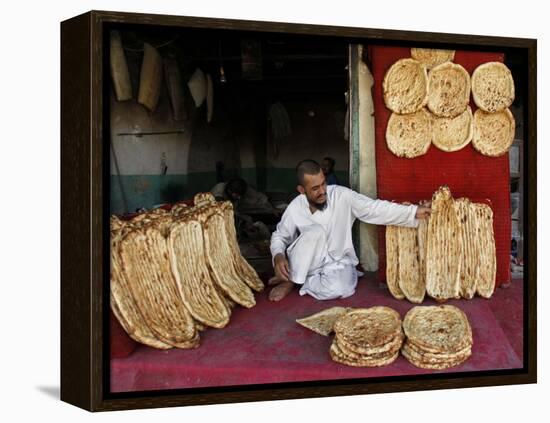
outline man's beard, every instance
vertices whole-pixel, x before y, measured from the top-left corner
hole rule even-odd
[[[315,202],[311,200],[308,199],[310,206],[320,211],[323,211],[326,207],[327,203],[326,199],[325,201],[321,203]]]

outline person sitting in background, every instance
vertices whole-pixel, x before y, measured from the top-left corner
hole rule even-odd
[[[336,160],[330,157],[325,157],[322,161],[321,166],[326,182],[327,185],[337,185],[340,183],[339,182],[334,172],[335,161]]]
[[[231,201],[234,205],[235,209],[266,209],[271,211],[273,208],[266,195],[253,189],[241,178],[234,178],[226,182],[221,182],[215,185],[211,190],[211,192],[218,201]]]
[[[210,191],[218,201],[231,201],[234,207],[235,227],[237,231],[237,235],[240,240],[243,235],[250,239],[269,239],[271,232],[263,222],[257,221],[255,217],[258,213],[263,214],[271,214],[280,217],[280,212],[273,207],[266,195],[253,189],[241,178],[234,178],[226,182],[217,183]]]

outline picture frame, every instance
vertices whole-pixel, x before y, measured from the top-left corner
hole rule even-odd
[[[537,40],[514,38],[310,25],[102,11],[91,11],[61,23],[61,400],[90,411],[100,411],[299,398],[306,398],[377,393],[535,383],[537,379],[536,298],[536,194]],[[524,57],[527,77],[526,118],[526,139],[522,146],[524,251],[525,262],[524,321],[524,366],[520,369],[371,378],[218,387],[126,393],[111,393],[108,380],[109,346],[109,210],[105,205],[109,195],[109,133],[105,107],[109,94],[109,66],[106,31],[116,28],[148,26],[235,30],[337,37],[350,43],[373,42],[389,45],[432,45],[474,48],[478,50],[513,50]],[[350,183],[357,178],[358,163],[351,163]]]

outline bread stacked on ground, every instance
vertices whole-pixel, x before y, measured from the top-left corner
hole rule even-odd
[[[386,130],[386,142],[389,150],[398,157],[414,158],[425,154],[432,143],[442,151],[453,152],[462,149],[472,141],[474,148],[483,155],[497,157],[507,152],[513,142],[515,130],[515,121],[508,108],[514,100],[514,82],[510,70],[501,62],[491,62],[480,65],[474,72],[471,78],[467,71],[459,64],[453,63],[455,51],[449,50],[411,48],[411,58],[400,59],[387,70],[383,82],[383,93],[386,106],[392,112]],[[470,92],[478,109],[473,115],[469,106]]]
[[[254,270],[248,264],[238,250],[231,203],[216,203],[211,194],[201,194],[196,197],[196,206],[175,205],[170,212],[160,209],[141,214],[128,221],[123,221],[115,216],[111,217],[111,308],[125,330],[136,341],[157,348],[193,348],[199,346],[199,331],[207,327],[222,328],[228,324],[232,308],[237,304],[249,308],[256,304],[252,290],[262,291],[263,284]]]
[[[402,354],[409,362],[417,367],[428,369],[444,369],[456,366],[464,362],[471,356],[473,341],[471,328],[466,315],[459,308],[449,305],[442,305],[438,306],[415,306],[407,313],[403,321],[403,328],[406,339],[401,350]]]
[[[386,226],[386,279],[390,293],[397,299],[407,299],[414,303],[422,303],[425,294],[439,301],[462,297],[470,300],[476,293],[485,298],[490,298],[494,292],[496,273],[496,252],[493,227],[493,212],[487,204],[472,202],[464,197],[454,200],[448,187],[442,186],[432,196],[432,213],[429,219],[421,220],[417,228]]]
[[[330,355],[333,361],[349,366],[362,367],[377,367],[390,364],[397,359],[404,338],[399,314],[393,309],[382,306],[355,309],[339,317],[334,324],[335,337],[330,348]]]

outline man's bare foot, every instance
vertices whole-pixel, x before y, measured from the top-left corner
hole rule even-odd
[[[278,280],[271,283],[274,278],[269,281],[269,285],[277,285],[273,288],[272,288],[269,294],[269,300],[274,301],[280,301],[290,293],[294,287],[294,283],[290,281],[286,281]]]
[[[267,284],[270,286],[274,286],[279,284],[285,281],[284,279],[281,279],[276,276],[274,276],[269,279]]]

